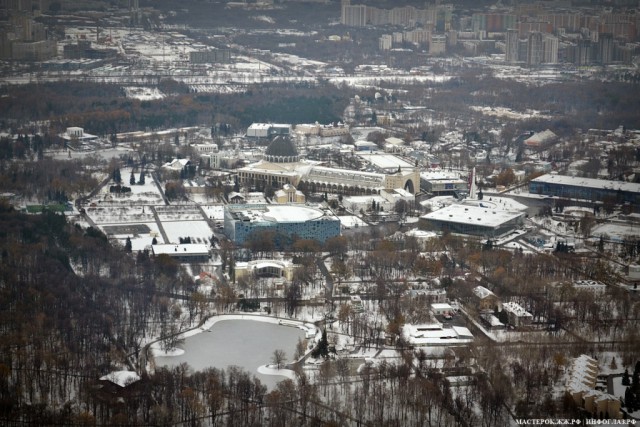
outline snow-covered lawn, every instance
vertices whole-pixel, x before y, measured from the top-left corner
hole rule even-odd
[[[550,117],[536,110],[526,110],[523,112],[518,112],[508,108],[504,107],[492,107],[474,106],[470,106],[470,109],[480,112],[485,115],[497,117],[505,117],[511,119],[520,120],[524,120],[534,118],[542,118],[546,119]]]
[[[367,226],[367,225],[364,221],[359,218],[355,216],[339,216],[340,221],[343,228],[350,228]]]
[[[128,236],[130,238],[132,245],[132,251],[141,251],[148,247],[148,246],[152,245],[153,240],[155,237],[158,244],[166,243],[163,238],[156,223],[144,223],[150,229],[149,233],[129,235],[124,234],[124,235],[121,234],[109,236],[118,240],[123,247]]]
[[[211,219],[217,221],[224,221],[224,205],[220,204],[218,205],[203,205],[202,208],[207,216]]]
[[[213,232],[206,221],[185,221],[162,222],[162,224],[170,243],[179,243],[179,239],[182,238],[190,237],[192,243],[208,243],[211,236],[212,236]]]
[[[622,242],[626,238],[630,236],[634,236],[637,238],[640,234],[640,225],[626,224],[622,224],[607,223],[596,226],[592,231],[592,235],[597,236],[606,235],[609,239],[618,241]]]

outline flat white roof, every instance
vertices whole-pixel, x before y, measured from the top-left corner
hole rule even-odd
[[[532,180],[531,182],[550,183],[555,184],[568,185],[588,188],[599,189],[619,190],[629,192],[640,193],[640,184],[628,182],[578,177],[550,174],[546,174]]]
[[[346,169],[341,169],[318,166],[313,166],[306,175],[310,179],[316,181],[324,181],[330,183],[336,183],[336,179],[341,183],[348,185],[357,185],[366,186],[371,183],[382,186],[386,175],[379,173],[358,171]]]
[[[259,123],[254,123],[249,126],[249,129],[266,129],[268,130],[271,126],[271,124]]]
[[[442,170],[435,171],[425,171],[420,173],[420,177],[425,180],[430,181],[438,181],[457,182],[461,181],[465,182],[461,177],[460,179],[460,174],[456,172],[450,172]]]
[[[452,345],[469,343],[473,341],[473,336],[468,328],[462,327],[443,328],[442,326],[438,327],[435,325],[419,325],[405,324],[402,329],[402,334],[408,342],[414,345]]]
[[[209,253],[208,245],[204,244],[158,244],[152,246],[153,253],[157,255],[164,254],[171,256],[198,255],[204,255]]]
[[[461,179],[439,179],[437,180],[431,179],[427,180],[425,180],[432,183],[433,184],[466,184],[466,181],[465,181]]]
[[[394,155],[377,152],[358,152],[357,155],[364,160],[382,169],[395,169],[399,167],[404,168],[413,168],[414,165]]]
[[[364,146],[369,147],[379,147],[374,142],[362,140],[359,140],[354,143],[355,146],[360,147]]]
[[[247,262],[237,262],[234,266],[238,269],[259,269],[269,267],[273,267],[277,268],[282,269],[293,266],[291,262],[287,260],[254,260]]]
[[[281,204],[283,205],[263,205],[257,206],[231,205],[227,208],[234,210],[232,211],[248,219],[252,222],[259,222],[263,221],[284,223],[287,222],[298,222],[314,220],[322,217],[326,214],[322,210],[306,206]]]
[[[317,219],[325,215],[323,211],[313,208],[301,206],[283,205],[269,205],[264,215],[264,218],[279,222],[306,221]]]
[[[410,198],[415,197],[412,193],[401,188],[395,188],[397,189],[393,189],[393,192],[401,196],[406,198]]]
[[[400,145],[404,144],[404,141],[402,139],[395,137],[388,137],[390,138],[386,138],[385,141],[386,142],[393,145]]]
[[[524,212],[519,212],[503,211],[495,209],[488,209],[483,207],[471,206],[458,204],[454,204],[423,216],[421,218],[429,220],[434,220],[462,224],[471,224],[494,228],[498,227],[505,223],[515,219],[524,215]]]

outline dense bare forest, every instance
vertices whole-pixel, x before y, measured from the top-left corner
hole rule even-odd
[[[117,86],[108,84],[54,83],[3,88],[4,96],[0,97],[0,107],[4,112],[1,127],[13,129],[14,133],[29,133],[37,128],[37,122],[48,121],[47,132],[53,136],[69,126],[80,126],[95,134],[107,136],[115,133],[135,130],[197,125],[217,121],[231,124],[234,131],[242,132],[251,122],[328,123],[340,121],[345,108],[356,92],[346,87],[337,87],[329,83],[267,84],[252,88],[245,93],[227,94],[191,94],[186,86],[171,80],[165,80],[160,86],[169,96],[163,100],[145,101],[127,99]],[[630,128],[640,127],[636,112],[640,107],[638,98],[626,82],[566,82],[536,86],[497,78],[478,70],[457,70],[458,75],[447,82],[424,85],[416,83],[406,95],[406,100],[414,105],[424,105],[436,112],[458,120],[470,129],[481,129],[483,124],[500,123],[498,118],[482,117],[468,107],[476,105],[512,108],[516,111],[537,110],[545,113],[552,118],[533,118],[519,123],[518,128],[542,130],[550,128],[560,135],[570,134],[575,129],[603,128],[610,129],[622,124]],[[358,94],[364,99],[369,97],[367,89]],[[380,108],[390,108],[381,104]]]
[[[108,136],[114,133],[138,130],[142,128],[156,129],[177,126],[189,126],[212,122],[217,116],[234,126],[234,131],[241,131],[254,121],[266,121],[292,123],[337,122],[348,104],[350,92],[339,90],[333,86],[319,87],[305,84],[292,86],[272,85],[251,88],[248,92],[239,94],[192,94],[179,83],[168,81],[160,85],[170,96],[162,100],[152,101],[131,100],[124,97],[119,86],[106,84],[64,83],[52,83],[37,85],[27,85],[3,88],[7,96],[0,97],[0,109],[4,112],[1,127],[14,129],[15,133],[28,132],[39,121],[47,121],[54,132],[60,132],[69,126],[80,126],[95,134]]]

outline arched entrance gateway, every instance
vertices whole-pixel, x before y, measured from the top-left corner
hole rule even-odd
[[[275,278],[284,277],[284,270],[283,266],[275,263],[265,262],[261,262],[255,264],[253,272],[256,277],[263,278]]]
[[[412,194],[416,193],[415,192],[413,181],[410,179],[405,182],[404,189]]]

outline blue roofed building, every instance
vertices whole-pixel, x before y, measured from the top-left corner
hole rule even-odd
[[[274,232],[274,241],[277,247],[282,247],[295,238],[316,240],[322,243],[328,239],[340,235],[340,220],[330,212],[326,212],[320,209],[297,205],[248,205],[226,205],[224,212],[224,232],[236,245],[242,245],[254,235],[262,231],[269,231]]]

